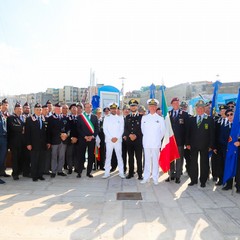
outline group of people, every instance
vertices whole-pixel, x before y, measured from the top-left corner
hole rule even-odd
[[[148,112],[140,105],[136,99],[132,99],[120,110],[117,103],[112,103],[103,109],[97,108],[94,114],[91,103],[66,105],[58,103],[54,105],[49,101],[43,106],[37,103],[34,107],[34,112],[30,114],[30,107],[28,103],[22,104],[16,102],[12,116],[8,112],[8,102],[6,98],[1,102],[0,121],[0,176],[9,177],[5,170],[5,160],[8,147],[11,151],[12,165],[12,176],[14,180],[19,180],[19,176],[30,177],[34,181],[45,180],[43,176],[48,174],[51,178],[72,174],[73,170],[77,173],[77,178],[81,178],[87,157],[86,177],[93,178],[92,169],[99,169],[104,171],[103,178],[108,178],[113,171],[118,167],[119,177],[129,179],[134,177],[136,159],[136,173],[142,184],[150,182],[151,177],[154,184],[158,185],[159,173],[159,157],[162,140],[165,134],[166,126],[156,99],[147,100]],[[169,115],[180,158],[170,163],[169,177],[164,181],[169,182],[174,181],[179,185],[183,171],[183,164],[185,159],[187,172],[191,180],[189,186],[197,184],[199,177],[201,187],[205,187],[211,171],[214,181],[217,181],[216,185],[222,185],[227,145],[233,119],[235,103],[231,102],[220,106],[219,113],[212,118],[209,114],[210,104],[201,100],[196,103],[196,116],[191,116],[187,111],[187,105],[184,101],[180,104],[180,100],[176,97],[171,100],[172,109]],[[236,177],[237,192],[240,192],[240,176],[239,172]],[[222,189],[227,190],[232,187],[233,182],[229,181]],[[198,168],[198,161],[200,157],[200,168]],[[239,147],[239,141],[234,144]],[[200,178],[197,170],[200,169]],[[5,183],[1,178],[0,183]],[[67,174],[63,169],[67,169]]]

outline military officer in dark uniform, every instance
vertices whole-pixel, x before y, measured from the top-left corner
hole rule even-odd
[[[58,103],[54,105],[54,113],[48,118],[47,137],[47,142],[52,145],[51,146],[52,150],[51,159],[51,167],[52,171],[51,176],[53,179],[56,175],[62,176],[66,176],[66,175],[63,171],[63,166],[65,161],[65,157],[67,144],[67,139],[70,135],[70,129],[68,120],[62,115],[62,108],[60,104],[61,103]]]
[[[208,178],[209,172],[209,155],[208,157],[209,150],[214,149],[214,122],[212,118],[205,114],[205,104],[203,100],[199,100],[196,104],[196,111],[197,115],[194,117],[190,117],[189,121],[189,125],[187,135],[187,148],[191,150],[191,156],[190,171],[189,173],[191,181],[188,185],[191,186],[198,183],[198,153],[200,153],[200,177],[201,187],[206,187],[206,182]]]
[[[53,113],[53,105],[51,101],[49,100],[47,100],[46,104],[48,108],[48,117],[50,117]]]
[[[24,147],[23,152],[24,156],[23,169],[24,174],[22,175],[25,177],[30,177],[30,153],[28,149],[27,148],[26,142],[26,138],[24,138]],[[23,112],[21,116],[20,117],[21,119],[24,123],[24,127],[25,129],[26,119],[31,115],[30,112],[30,106],[28,102],[26,102],[23,106]]]
[[[72,134],[76,126],[77,120],[77,107],[76,103],[74,103],[70,105],[69,110],[70,108],[71,114],[67,117],[69,118],[70,130],[70,138],[69,138],[67,143],[66,158],[68,173],[68,174],[72,174],[73,167],[74,165],[76,170],[76,167],[77,159],[76,154],[77,156],[76,148],[76,144],[72,142],[73,138]]]
[[[41,105],[37,103],[34,107],[34,114],[26,119],[25,131],[26,141],[28,151],[30,151],[31,167],[31,176],[33,181],[44,180],[43,175],[44,165],[45,155],[45,151],[47,147],[46,136],[46,128],[44,118],[45,117],[41,115],[42,111],[42,107]]]
[[[215,184],[219,186],[223,184],[223,176],[224,172],[225,160],[227,152],[227,148],[229,137],[231,131],[233,116],[233,111],[234,110],[230,109],[224,112],[227,121],[223,121],[223,122],[217,125],[217,131],[216,146],[215,155],[216,153],[218,157],[217,162],[217,172],[218,182]],[[227,115],[229,115],[230,117],[230,113],[231,114],[231,118],[229,117],[229,121]]]
[[[126,116],[125,121],[124,132],[123,137],[126,143],[127,147],[128,157],[128,161],[129,169],[128,174],[126,178],[129,179],[133,177],[134,175],[134,156],[136,157],[137,165],[138,180],[142,180],[143,179],[142,175],[143,171],[142,162],[142,138],[141,123],[142,115],[139,114],[137,110],[138,110],[138,101],[135,99],[131,99],[129,102],[130,110],[130,114]]]
[[[7,107],[6,109],[6,103],[8,107],[8,103],[6,99],[4,99],[0,104],[1,104],[0,111],[0,176],[8,177],[11,175],[8,175],[5,171],[5,163],[7,152],[7,116],[4,112],[6,113]],[[2,105],[5,105],[5,112],[4,109],[2,109]],[[1,183],[5,183],[2,179],[0,182]]]
[[[220,105],[219,107],[219,111],[220,115],[218,115],[214,116],[215,130],[215,135],[216,151],[213,152],[211,159],[211,163],[213,180],[216,182],[218,178],[218,182],[215,184],[218,185],[222,185],[222,177],[223,179],[222,173],[224,166],[222,160],[222,153],[223,153],[221,144],[226,145],[226,139],[224,140],[222,140],[225,133],[227,129],[228,128],[229,128],[228,120],[225,114],[227,107],[226,105]],[[221,177],[218,176],[222,175],[221,176]]]
[[[186,143],[186,138],[188,122],[189,119],[188,114],[180,109],[179,98],[176,97],[171,100],[171,104],[173,108],[169,113],[171,123],[174,134],[178,148],[180,159],[171,162],[170,167],[170,177],[165,181],[169,182],[171,177],[172,181],[176,177],[175,182],[179,184],[180,182],[180,178],[183,171],[184,148],[184,146]]]
[[[84,167],[86,148],[88,152],[88,158],[87,173],[86,175],[90,178],[94,177],[91,173],[92,170],[95,157],[94,155],[95,145],[95,141],[96,137],[98,134],[98,121],[96,115],[92,114],[92,104],[88,103],[84,103],[84,112],[77,117],[76,131],[78,142],[78,149],[79,155],[78,160],[79,162],[77,172],[78,170],[78,174],[77,177],[80,178]]]
[[[3,115],[1,111],[1,108],[2,104],[0,101],[0,173],[2,177],[5,173],[5,161],[7,150],[7,126],[6,119]],[[4,184],[6,182],[1,179],[0,180],[0,184]]]
[[[22,169],[24,158],[24,146],[25,148],[24,141],[24,122],[22,121],[20,117],[22,113],[22,107],[18,101],[15,105],[13,115],[9,116],[7,120],[7,122],[8,144],[10,148],[12,155],[12,167],[13,171],[12,172],[12,176],[14,180],[19,180],[19,176],[22,172],[23,168]]]
[[[44,165],[43,170],[43,175],[51,175],[50,171],[51,169],[51,148],[46,148],[45,153]],[[46,129],[47,131],[48,122],[48,118],[49,118],[48,114],[49,112],[48,107],[46,104],[42,106],[42,111],[43,121]]]

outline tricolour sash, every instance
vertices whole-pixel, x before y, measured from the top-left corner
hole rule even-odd
[[[80,116],[88,128],[91,133],[93,134],[94,132],[94,127],[91,121],[87,116],[85,112],[80,115]]]

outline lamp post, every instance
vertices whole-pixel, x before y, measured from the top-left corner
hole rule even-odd
[[[123,108],[124,102],[124,80],[127,78],[124,77],[120,77],[122,78],[118,78],[122,80],[122,90],[121,88],[122,101],[121,108]]]

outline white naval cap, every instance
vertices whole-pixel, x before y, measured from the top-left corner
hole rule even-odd
[[[157,106],[159,103],[160,102],[156,99],[150,99],[148,100],[147,101],[148,106],[149,105],[153,105]]]

